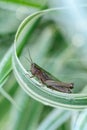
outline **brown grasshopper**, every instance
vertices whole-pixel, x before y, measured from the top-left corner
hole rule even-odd
[[[61,81],[60,81],[53,76],[48,72],[35,63],[33,62],[31,56],[29,51],[29,53],[30,61],[29,59],[25,57],[31,64],[31,66],[30,71],[32,75],[31,79],[33,77],[37,77],[37,80],[38,78],[40,82],[45,85],[49,88],[51,88],[51,89],[65,93],[71,93],[71,89],[73,89],[73,85],[75,84],[71,83],[65,83]]]

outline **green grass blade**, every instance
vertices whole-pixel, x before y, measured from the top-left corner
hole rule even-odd
[[[2,88],[0,88],[0,92],[4,97],[10,101],[12,105],[13,105],[19,110],[20,110],[19,106],[18,106],[12,97]]]
[[[77,116],[75,115],[73,115],[72,122],[72,130],[74,129],[75,130],[86,130],[87,126],[87,110],[86,109],[82,111],[78,113],[77,112]]]
[[[66,111],[57,109],[54,109],[51,113],[50,111],[50,115],[49,113],[46,118],[44,119],[46,120],[42,120],[44,121],[40,124],[38,129],[36,130],[55,130],[59,128],[57,127],[60,127],[63,123],[67,121],[68,118],[69,120],[70,114],[71,116],[70,111]]]
[[[42,0],[36,0],[38,1],[32,0],[34,1],[30,0],[29,1],[25,0],[21,0],[23,1],[19,0],[3,0],[5,1],[1,0],[0,0],[2,3],[6,3],[9,2],[7,3],[19,4],[25,6],[30,6],[35,8],[39,8],[39,9],[44,6],[47,2],[47,0],[43,0],[43,3]]]

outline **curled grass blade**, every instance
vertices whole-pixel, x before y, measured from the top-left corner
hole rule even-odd
[[[38,18],[39,18],[44,15],[54,12],[58,13],[58,9],[49,9],[47,10],[41,11],[29,16],[23,21],[18,30],[16,34],[14,45],[13,56],[13,65],[15,76],[20,85],[24,90],[27,94],[36,100],[37,100],[43,103],[44,104],[55,107],[61,107],[69,109],[82,109],[87,107],[87,94],[82,93],[81,95],[81,93],[75,94],[69,94],[53,91],[43,86],[41,86],[39,82],[33,78],[32,79],[26,76],[25,73],[27,73],[25,69],[22,65],[20,61],[17,56],[16,51],[16,47],[19,42],[21,46],[21,42],[20,42],[24,35],[28,28],[30,28],[33,22]],[[29,75],[31,74],[29,73],[28,73]]]

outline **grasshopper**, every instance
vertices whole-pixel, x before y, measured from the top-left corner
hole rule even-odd
[[[29,53],[30,61],[29,59],[25,57],[30,63],[31,64],[30,71],[32,75],[31,78],[34,77],[36,77],[40,82],[48,87],[48,88],[58,91],[65,93],[71,93],[72,92],[71,89],[73,89],[74,84],[72,83],[66,83],[59,80],[52,75],[48,72],[35,63],[33,61],[30,54],[30,51],[28,51]]]

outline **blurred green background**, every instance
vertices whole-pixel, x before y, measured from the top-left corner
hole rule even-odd
[[[28,40],[24,42],[26,43],[20,49],[19,53],[21,62],[27,71],[29,69],[29,65],[24,57],[28,52],[26,51],[28,47],[30,48],[32,59],[38,64],[43,67],[49,72],[56,76],[56,77],[62,81],[69,82],[73,82],[74,86],[73,93],[83,94],[87,94],[87,34],[87,25],[86,27],[87,19],[87,0],[80,1],[82,0],[65,0],[67,1],[61,0],[62,1],[54,0],[36,0],[38,1],[32,0],[0,0],[0,130],[47,130],[87,130],[87,112],[85,108],[81,111],[77,110],[65,110],[64,107],[60,108],[54,108],[50,106],[45,105],[35,100],[27,95],[17,82],[13,73],[12,64],[12,51],[15,35],[18,28],[20,24],[25,18],[31,14],[41,10],[53,8],[59,8],[58,16],[52,14],[44,18],[44,20],[40,19],[37,23],[32,29],[28,36],[29,36]],[[84,103],[84,98],[83,101]]]

